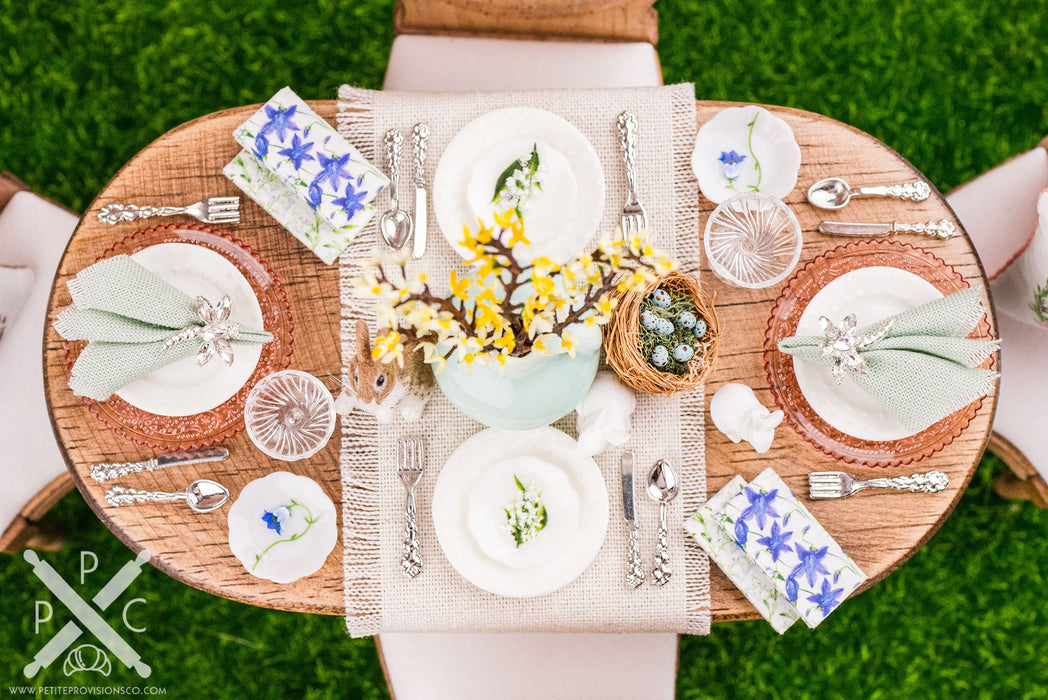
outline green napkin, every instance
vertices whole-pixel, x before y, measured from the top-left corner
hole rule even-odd
[[[197,353],[203,341],[198,338],[183,339],[164,350],[164,344],[179,331],[188,327],[205,327],[195,300],[147,270],[126,255],[119,255],[98,262],[86,268],[68,282],[73,304],[62,311],[54,323],[55,330],[66,340],[86,340],[89,344],[80,354],[72,369],[69,384],[74,394],[104,401],[121,388],[160,367]],[[273,336],[266,331],[240,327],[237,337],[229,340],[232,346],[270,342]]]
[[[851,379],[882,405],[907,428],[919,432],[988,393],[999,374],[979,367],[999,346],[999,340],[978,340],[966,338],[985,315],[981,303],[982,287],[973,287],[911,309],[891,317],[891,325],[880,338],[856,348],[855,353],[865,364],[866,374],[854,368],[856,357],[845,371]],[[828,337],[794,336],[780,341],[779,350],[807,362],[828,365],[835,364],[835,355],[822,351]],[[881,335],[886,323],[886,319],[857,329],[854,337]]]

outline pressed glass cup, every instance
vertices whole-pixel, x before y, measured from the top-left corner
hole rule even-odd
[[[248,434],[254,445],[270,457],[287,461],[299,460],[313,455],[327,443],[333,432],[335,424],[334,401],[329,391],[318,378],[298,370],[285,370],[268,375],[255,386],[249,395],[245,407],[245,423]]]

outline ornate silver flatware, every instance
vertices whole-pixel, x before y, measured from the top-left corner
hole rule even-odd
[[[381,235],[386,244],[395,250],[400,250],[408,241],[412,235],[413,225],[412,217],[399,207],[398,189],[399,183],[399,167],[400,151],[403,138],[398,129],[391,129],[386,132],[385,140],[387,148],[387,156],[390,180],[390,209],[382,214],[379,220],[379,227]]]
[[[424,177],[424,166],[429,133],[428,125],[419,122],[413,129],[414,163],[415,213],[414,220],[413,257],[417,259],[424,255],[427,242],[427,224],[428,216],[427,207],[428,203]]]
[[[194,512],[205,513],[218,509],[228,501],[230,493],[227,488],[210,479],[200,479],[191,483],[184,492],[145,491],[121,486],[114,486],[107,490],[104,498],[112,506],[123,506],[147,502],[168,502],[185,501]]]
[[[619,116],[617,124],[620,135],[620,145],[625,165],[627,184],[627,198],[620,219],[620,225],[623,237],[628,240],[630,236],[634,235],[647,228],[648,224],[647,214],[637,195],[636,188],[635,154],[637,122],[635,116],[630,111],[624,111]]]
[[[809,473],[809,494],[811,499],[822,499],[845,498],[865,489],[874,488],[901,490],[915,492],[935,493],[944,490],[950,484],[947,475],[940,471],[932,471],[891,478],[876,478],[864,481],[843,472],[830,471]]]
[[[673,468],[667,460],[659,459],[649,473],[647,489],[649,497],[659,503],[659,525],[652,576],[652,580],[655,585],[663,585],[668,582],[672,574],[668,551],[668,541],[667,506],[679,493],[679,481]]]
[[[920,180],[888,186],[877,186],[850,188],[847,182],[840,178],[832,177],[817,181],[807,190],[807,199],[814,206],[829,210],[838,210],[846,206],[852,197],[863,196],[871,196],[888,197],[917,202],[925,201],[931,195],[931,187],[925,182]]]
[[[820,223],[818,231],[824,234],[859,237],[877,237],[911,233],[941,239],[948,239],[957,234],[956,226],[946,218],[941,220],[910,224],[897,222],[885,223],[852,223],[824,221]]]
[[[398,440],[397,447],[398,474],[406,490],[406,523],[401,564],[404,574],[409,578],[413,578],[421,572],[423,563],[419,552],[418,533],[416,521],[416,511],[414,497],[414,489],[422,477],[424,466],[424,455],[422,441],[418,439]]]
[[[626,523],[628,536],[628,555],[626,577],[626,583],[634,589],[642,584],[645,576],[641,562],[638,543],[638,528],[635,518],[635,500],[633,474],[634,456],[632,451],[626,450],[620,458],[623,514]]]
[[[97,215],[100,222],[114,225],[119,223],[155,217],[164,217],[185,214],[206,223],[239,223],[239,197],[215,197],[203,200],[187,206],[177,207],[113,203],[103,206]]]
[[[110,463],[103,463],[92,466],[90,472],[92,479],[99,483],[142,471],[154,471],[168,467],[198,463],[215,462],[226,459],[230,451],[224,447],[209,448],[162,454],[150,459],[138,462]]]

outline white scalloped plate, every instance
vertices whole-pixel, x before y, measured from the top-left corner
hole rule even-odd
[[[521,598],[547,594],[572,582],[590,566],[604,542],[608,524],[608,495],[602,474],[593,459],[578,454],[576,441],[560,431],[549,426],[528,431],[483,430],[462,443],[449,457],[436,482],[432,502],[433,521],[438,540],[452,567],[473,584],[496,595]],[[516,548],[500,514],[514,497],[514,474],[527,484],[534,481],[548,512],[548,524],[535,538]]]
[[[744,107],[730,107],[717,113],[698,130],[692,157],[692,167],[704,197],[718,204],[740,193],[758,191],[783,200],[796,186],[801,160],[800,149],[788,124],[762,107],[749,105]],[[739,166],[737,178],[729,182],[721,156],[733,151],[745,157]]]
[[[855,313],[860,328],[944,296],[931,283],[908,271],[884,266],[871,266],[847,273],[830,282],[813,297],[799,319],[796,334],[823,337],[818,321],[820,316],[825,316],[837,323],[849,313]],[[813,410],[831,426],[860,440],[892,441],[915,435],[847,376],[838,385],[829,366],[807,363],[794,358],[794,370],[799,388]]]
[[[314,573],[321,568],[337,542],[337,516],[334,504],[319,485],[312,479],[284,471],[278,471],[250,482],[242,490],[227,515],[230,549],[249,573],[257,577],[285,584]],[[293,502],[288,516],[281,524],[279,533],[264,521],[265,512],[275,513],[281,506],[286,507]],[[314,521],[310,526],[306,518],[311,516]],[[288,539],[297,534],[296,540]]]
[[[433,198],[435,215],[442,233],[454,250],[466,259],[473,256],[460,244],[464,225],[476,230],[478,218],[491,225],[497,207],[491,201],[497,179],[508,165],[537,146],[541,167],[546,169],[546,181],[542,191],[535,194],[524,214],[525,234],[530,244],[516,246],[519,260],[526,261],[542,255],[560,263],[581,252],[590,243],[600,224],[605,202],[604,174],[598,157],[592,145],[574,125],[554,113],[534,108],[508,108],[489,112],[467,124],[454,136],[442,154],[434,175]]]
[[[163,416],[190,416],[210,410],[224,403],[238,392],[250,378],[261,356],[261,344],[235,344],[232,367],[216,359],[201,367],[197,367],[195,355],[171,363],[120,389],[116,395],[142,411]],[[227,293],[231,300],[230,320],[254,328],[263,328],[263,319],[260,305],[249,283],[231,262],[218,253],[203,246],[186,243],[160,243],[135,252],[131,258],[192,298],[200,294],[215,302]]]

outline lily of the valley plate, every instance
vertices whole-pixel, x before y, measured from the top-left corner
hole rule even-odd
[[[307,477],[280,471],[252,481],[245,486],[228,513],[229,541],[230,549],[252,575],[284,584],[312,574],[321,568],[337,542],[337,516],[334,504],[315,481]]]
[[[550,593],[570,583],[591,565],[605,539],[608,522],[608,494],[600,471],[593,459],[579,455],[575,441],[555,428],[545,427],[529,431],[484,430],[463,442],[450,456],[435,484],[432,503],[433,524],[440,544],[452,567],[473,584],[494,594],[512,597],[530,597]],[[516,481],[541,493],[540,499],[547,512],[546,526],[518,548],[507,522],[506,510],[520,491]]]
[[[204,225],[175,224],[140,231],[118,242],[101,257],[125,253],[192,297],[201,294],[216,302],[224,293],[231,296],[231,319],[272,332],[274,341],[258,346],[236,344],[232,368],[214,360],[201,369],[193,357],[168,365],[127,386],[104,402],[88,401],[89,409],[118,434],[132,441],[162,450],[190,449],[215,444],[243,430],[243,409],[249,391],[261,378],[289,365],[292,349],[292,318],[286,295],[269,266],[242,242]],[[71,366],[83,343],[66,343],[67,359]]]
[[[512,187],[514,178],[507,178],[514,162],[537,160],[541,189],[534,188],[520,207],[528,243],[515,249],[521,262],[544,256],[558,262],[566,260],[586,247],[599,227],[605,200],[604,175],[598,156],[585,136],[568,121],[548,111],[531,108],[508,108],[487,113],[466,125],[452,139],[444,151],[435,172],[433,190],[434,209],[439,227],[451,246],[465,258],[473,257],[461,244],[464,225],[475,231],[479,219],[489,226],[494,223],[494,214],[512,208],[512,203],[495,195],[500,183]],[[521,173],[527,176],[531,173],[526,166]]]
[[[793,335],[823,336],[817,319],[825,315],[837,324],[848,313],[854,313],[861,327],[968,287],[960,273],[930,252],[909,245],[888,241],[862,241],[834,249],[801,268],[787,284],[772,311],[765,341],[765,365],[773,395],[791,425],[818,448],[835,457],[870,466],[895,466],[919,460],[943,448],[961,433],[974,416],[982,402],[976,402],[917,433],[908,430],[846,376],[839,385],[833,378],[829,367],[805,363],[777,350],[779,341]],[[982,323],[971,337],[989,337],[989,325]]]

